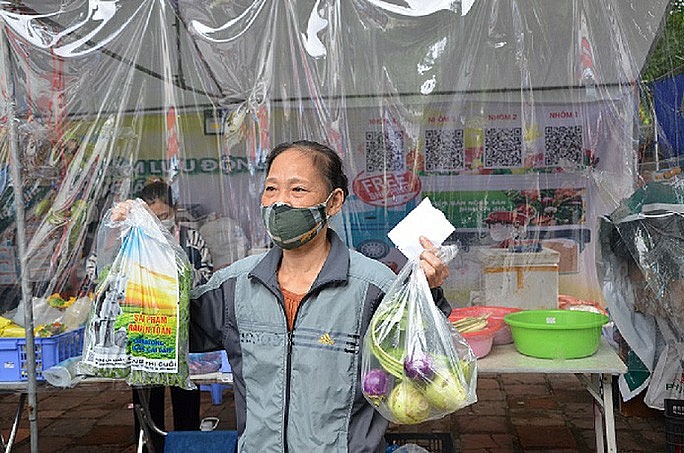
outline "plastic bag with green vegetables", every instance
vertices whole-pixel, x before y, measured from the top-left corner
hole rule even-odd
[[[86,375],[115,378],[126,378],[130,385],[165,385],[191,389],[196,387],[189,379],[188,353],[189,299],[191,280],[191,268],[186,255],[173,237],[142,200],[134,200],[125,220],[115,222],[111,218],[111,210],[105,214],[98,236],[98,274],[100,278],[95,293],[95,297],[84,335],[83,357],[78,366],[78,372]]]
[[[409,261],[401,270],[373,316],[364,338],[362,356],[362,389],[365,397],[387,420],[399,424],[417,424],[427,420],[438,419],[476,402],[476,357],[467,343],[435,305],[426,277],[417,258]],[[456,254],[456,246],[449,246],[440,248],[441,260],[448,261]]]

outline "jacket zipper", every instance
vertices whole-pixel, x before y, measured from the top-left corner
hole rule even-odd
[[[300,308],[308,297],[309,293],[307,293],[300,302],[295,312],[292,325],[293,325],[292,330],[288,330],[287,337],[286,366],[286,379],[284,417],[283,437],[284,441],[284,452],[287,453],[289,451],[288,444],[288,434],[289,413],[290,391],[291,386],[292,356],[293,333],[295,329],[297,316]],[[287,317],[285,311],[284,299],[281,305],[287,326]]]
[[[288,453],[288,433],[289,413],[290,391],[291,365],[292,343],[292,331],[288,331],[287,338],[286,367],[286,386],[285,393],[284,416],[283,438],[284,442],[284,452]]]
[[[286,358],[285,392],[284,410],[283,421],[283,452],[288,453],[288,440],[287,429],[289,417],[290,386],[291,366],[292,338],[292,333],[288,328],[287,333]],[[272,290],[278,301],[283,314],[283,318],[286,329],[287,329],[287,318],[283,294],[282,293],[279,288],[273,288]]]

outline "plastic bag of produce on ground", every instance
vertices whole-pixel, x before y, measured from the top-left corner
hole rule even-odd
[[[438,419],[476,402],[476,383],[477,379],[476,358],[468,344],[435,305],[425,276],[416,257],[405,265],[388,291],[373,317],[364,338],[362,358],[362,381],[364,397],[389,421],[399,424],[417,424],[427,420]]]
[[[82,360],[78,365],[79,374],[126,379],[130,385],[165,385],[191,389],[196,387],[189,379],[188,350],[189,293],[191,282],[191,270],[187,257],[173,237],[142,200],[134,200],[125,220],[115,222],[111,218],[111,210],[105,214],[98,236],[98,274],[100,278],[85,331]]]

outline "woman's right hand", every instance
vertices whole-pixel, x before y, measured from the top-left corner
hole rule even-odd
[[[118,203],[113,206],[111,216],[111,220],[116,221],[122,221],[126,219],[129,211],[133,204],[134,200],[127,200]]]

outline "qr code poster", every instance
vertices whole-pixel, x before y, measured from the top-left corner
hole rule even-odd
[[[378,112],[368,108],[354,109],[351,124],[355,130],[352,135],[356,140],[351,147],[356,151],[351,156],[348,173],[353,175],[351,187],[353,194],[366,205],[384,208],[397,208],[411,203],[421,192],[421,178],[406,162],[414,142],[410,137],[416,134],[408,134],[405,129],[414,127],[414,119],[395,116],[389,112]]]
[[[423,135],[425,155],[424,160],[424,171],[429,173],[440,172],[455,172],[465,170],[465,137],[463,128],[435,128],[425,130]]]
[[[396,127],[388,127],[381,130],[367,130],[365,133],[364,152],[365,156],[365,171],[368,173],[376,173],[397,172],[405,170],[404,151],[405,147],[403,131]]]
[[[351,146],[357,150],[353,165],[369,174],[383,174],[409,172],[417,175],[426,174],[454,174],[464,171],[468,164],[466,131],[460,114],[453,115],[427,105],[416,105],[401,113],[384,111],[379,113],[369,108],[357,108],[350,117],[351,136],[356,137],[357,143]]]
[[[386,234],[418,204],[422,187],[421,177],[414,169],[416,154],[411,152],[415,147],[415,139],[418,121],[409,114],[402,116],[395,112],[367,107],[359,107],[348,112],[352,152],[347,155],[347,173],[351,176],[350,195],[345,203],[345,217],[352,246],[365,255],[383,262],[393,268],[401,266],[401,256]]]
[[[590,168],[597,168],[601,161],[601,155],[620,146],[610,134],[596,132],[606,127],[601,122],[619,119],[611,107],[599,102],[583,105],[540,103],[522,107],[520,103],[484,102],[473,100],[461,100],[448,103],[442,102],[426,105],[416,105],[404,112],[391,112],[384,108],[379,112],[369,107],[359,108],[349,112],[351,148],[356,150],[352,166],[369,174],[398,173],[408,171],[424,176],[469,174],[474,175],[577,172]]]
[[[550,172],[572,172],[599,165],[600,158],[597,149],[610,150],[609,137],[600,136],[592,137],[589,132],[601,129],[592,124],[601,116],[602,103],[597,103],[580,107],[540,103],[521,109],[520,103],[484,102],[461,102],[459,114],[453,114],[453,106],[431,107],[422,120],[418,143],[413,151],[421,156],[415,159],[410,151],[406,162],[419,162],[414,168],[426,175],[444,174],[448,175],[465,174],[512,174]]]

